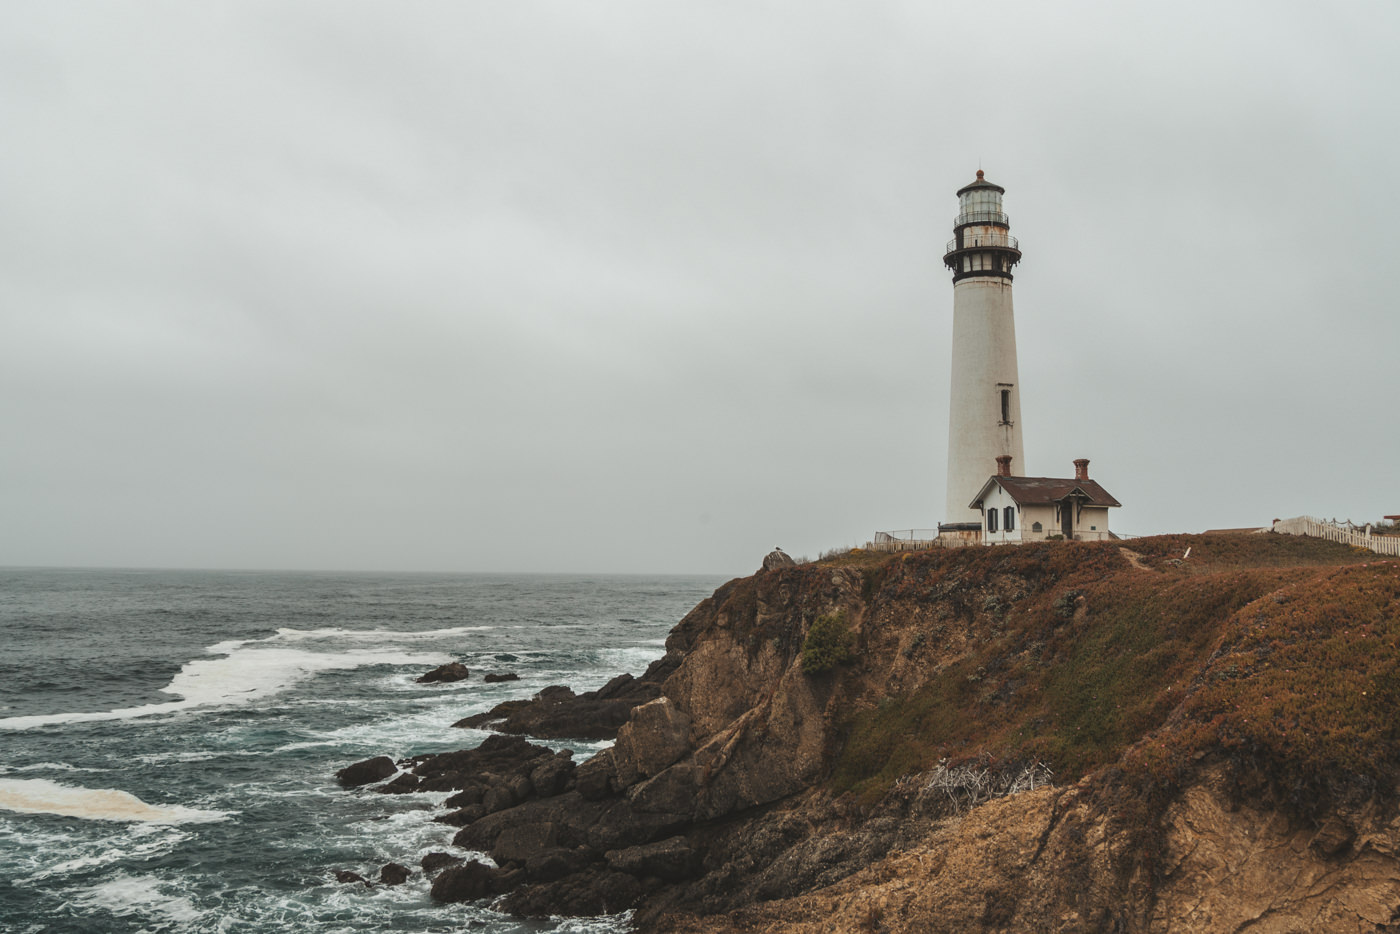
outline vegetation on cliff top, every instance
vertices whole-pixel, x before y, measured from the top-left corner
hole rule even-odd
[[[923,603],[932,622],[904,636],[906,658],[932,668],[920,687],[852,716],[832,777],[834,787],[875,801],[898,777],[945,760],[1043,761],[1063,783],[1113,764],[1148,784],[1169,782],[1187,764],[1211,752],[1263,760],[1291,788],[1314,788],[1342,774],[1352,781],[1372,782],[1396,766],[1400,695],[1400,563],[1318,540],[1267,535],[1167,536],[1132,541],[1137,567],[1112,543],[1065,543],[837,559],[836,564],[858,568],[866,577],[864,638]]]

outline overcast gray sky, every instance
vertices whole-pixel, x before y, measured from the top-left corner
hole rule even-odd
[[[795,555],[864,542],[875,530],[934,526],[944,497],[952,286],[941,259],[961,188],[980,165],[1000,185],[1025,256],[1014,281],[1028,474],[1067,476],[1077,456],[1122,503],[1113,527],[1139,534],[1253,524],[1302,513],[1365,520],[1400,511],[1400,325],[1394,280],[1400,210],[1400,7],[1393,3],[697,2],[9,2],[0,34],[0,564],[284,568],[748,573],[776,543]]]

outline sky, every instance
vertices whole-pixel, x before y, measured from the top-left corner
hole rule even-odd
[[[1026,462],[1017,473],[1071,477],[1076,456],[1121,503],[1112,528],[1132,535],[1243,526],[1304,514],[1365,521],[1400,512],[1400,321],[1391,274],[1399,251],[1400,7],[1390,2],[1062,3],[576,0],[93,2],[11,0],[0,50],[0,565],[748,574],[776,544],[797,557],[864,543],[875,531],[935,527],[944,500],[953,288],[941,258],[962,188],[980,167],[999,185],[1024,255],[1014,285]]]

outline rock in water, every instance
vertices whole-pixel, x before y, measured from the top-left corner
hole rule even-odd
[[[654,662],[640,679],[627,674],[620,675],[598,690],[576,695],[566,686],[550,686],[540,691],[534,699],[505,701],[488,712],[470,716],[452,725],[461,728],[478,728],[488,725],[504,733],[525,734],[540,738],[615,739],[619,728],[627,721],[632,707],[659,697],[661,685],[679,663],[679,659],[667,656]]]
[[[519,675],[513,672],[506,672],[504,673],[493,673],[487,674],[484,678],[485,683],[499,683],[519,680]]]
[[[380,756],[350,765],[338,771],[335,776],[343,788],[351,788],[382,781],[395,773],[397,768],[393,760],[386,756]]]
[[[431,888],[431,897],[438,902],[456,902],[476,900],[497,893],[499,871],[475,860],[464,864],[447,868],[438,875]]]
[[[447,867],[464,863],[464,858],[443,852],[435,851],[424,855],[420,861],[420,865],[424,873],[431,875]]]
[[[766,571],[777,568],[794,566],[796,562],[780,548],[776,548],[764,558],[762,564],[762,569]]]
[[[393,886],[402,884],[410,877],[411,871],[401,864],[390,862],[381,868],[379,882],[384,885]]]
[[[460,662],[452,662],[438,667],[416,679],[418,683],[445,683],[463,680],[469,677],[469,669]]]

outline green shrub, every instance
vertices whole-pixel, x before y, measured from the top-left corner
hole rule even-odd
[[[811,626],[801,651],[803,672],[809,675],[823,673],[840,664],[846,664],[853,658],[854,636],[847,625],[844,612],[839,611],[816,618]]]

